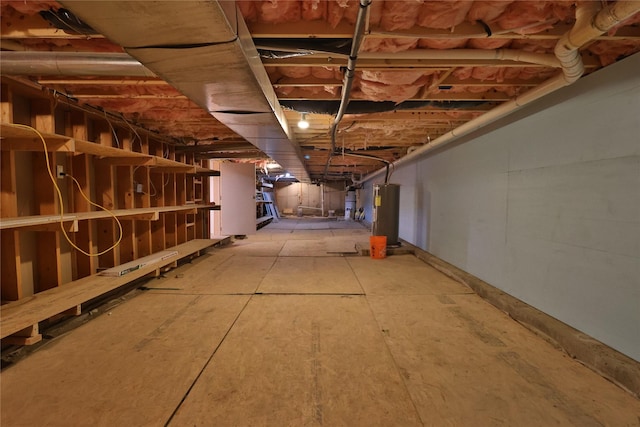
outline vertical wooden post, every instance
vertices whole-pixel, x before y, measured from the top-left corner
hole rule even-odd
[[[23,293],[22,286],[19,232],[12,230],[2,230],[0,237],[1,247],[1,276],[0,280],[1,286],[1,300],[6,301],[21,299]],[[0,151],[1,172],[0,183],[1,187],[0,210],[0,218],[18,217],[16,186],[15,153],[11,151]],[[13,123],[13,104],[12,93],[8,85],[2,84],[0,90],[0,113],[2,121],[8,123]]]
[[[62,284],[60,236],[61,232],[39,232],[36,250],[36,259],[37,263],[36,280],[34,284],[34,291],[38,292],[58,286]],[[34,194],[37,212],[42,215],[52,215],[59,214],[60,207],[57,194],[53,186],[47,168],[46,160],[44,152],[33,153]],[[36,99],[31,101],[32,126],[43,132],[55,133],[55,124],[51,100]],[[55,177],[56,161],[56,152],[49,152],[49,165]]]
[[[186,204],[186,179],[187,175],[183,173],[175,174],[175,180],[176,196],[175,205],[182,206]]]
[[[134,204],[133,171],[133,167],[129,166],[117,166],[115,169],[116,172],[118,209],[134,209]],[[119,253],[120,257],[118,261],[120,264],[134,260],[137,256],[137,243],[135,237],[134,221],[130,220],[121,220],[122,232],[122,238],[119,247]],[[122,134],[121,143],[124,146],[130,146],[130,140]]]
[[[77,154],[72,158],[71,165],[71,173],[79,183],[84,194],[91,199],[95,197],[91,191],[91,157],[85,154]],[[78,230],[75,234],[75,244],[88,253],[96,253],[95,234],[95,221],[80,221],[78,225]],[[88,126],[85,112],[72,110],[68,112],[68,124],[67,135],[79,140],[88,141]],[[77,278],[85,277],[97,273],[97,258],[84,255],[78,251],[74,251],[75,260],[76,266]],[[75,185],[73,185],[73,208],[74,212],[88,212],[92,210],[92,206],[84,199]]]
[[[177,245],[178,243],[177,228],[176,230],[177,215],[174,213],[167,213],[164,215],[165,223],[165,227],[166,243],[167,247],[171,247]]]
[[[149,171],[149,167],[144,166],[134,168],[133,176],[133,180],[143,185],[144,194],[136,194],[135,206],[139,208],[151,207],[151,198],[156,196],[152,186]],[[136,241],[138,257],[143,257],[152,254],[152,244],[151,221],[135,221]],[[148,136],[145,134],[140,136],[143,140],[131,145],[140,149],[143,154],[149,154]],[[136,134],[136,141],[138,137]]]
[[[110,210],[118,209],[115,191],[115,181],[113,171],[113,167],[107,160],[96,159],[94,162],[94,175],[96,198],[98,204]],[[98,251],[102,252],[114,244],[117,238],[118,234],[117,226],[112,219],[101,219],[96,221],[97,227],[97,241]],[[100,268],[110,268],[115,266],[119,258],[118,253],[118,248],[114,249],[98,257]]]
[[[151,221],[152,250],[153,253],[155,253],[163,250],[167,247],[165,237],[165,215],[160,215],[159,219],[155,221]]]

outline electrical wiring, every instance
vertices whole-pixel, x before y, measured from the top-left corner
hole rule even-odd
[[[128,122],[124,116],[123,114],[121,117],[122,119],[125,123],[130,128],[137,138],[138,143],[140,148],[140,152],[142,152],[142,139],[138,133],[132,125]],[[133,146],[133,142],[132,140],[132,144]]]
[[[111,129],[112,133],[114,137],[118,148],[122,148],[120,144],[120,142],[118,138],[117,133],[110,120],[108,119],[106,111],[104,111],[105,120],[106,120],[108,124]]]
[[[100,256],[116,248],[120,243],[122,241],[123,233],[122,225],[116,215],[106,208],[91,201],[83,192],[80,183],[72,176],[67,174],[63,175],[70,178],[74,181],[83,197],[90,204],[103,210],[113,217],[118,226],[119,232],[119,238],[112,246],[96,254],[92,254],[83,250],[74,243],[68,235],[64,227],[64,203],[61,191],[52,172],[50,162],[47,145],[44,136],[36,129],[30,126],[19,124],[15,124],[14,126],[34,132],[39,138],[43,145],[47,171],[58,196],[60,211],[60,219],[59,221],[62,232],[65,238],[71,246],[83,254],[90,257],[95,257]]]
[[[91,254],[85,251],[78,247],[72,242],[71,242],[63,229],[65,236],[71,245],[76,249],[82,253],[88,256],[99,256],[104,254],[114,249],[119,245],[122,240],[123,234],[122,224],[121,223],[115,214],[106,208],[98,204],[91,201],[85,194],[82,190],[80,183],[78,182],[76,178],[66,173],[65,176],[73,180],[83,198],[90,204],[103,210],[113,217],[118,227],[119,231],[119,237],[117,241],[110,247],[96,254]],[[61,211],[62,214],[62,208]]]

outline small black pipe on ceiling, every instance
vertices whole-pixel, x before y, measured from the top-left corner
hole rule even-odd
[[[472,108],[476,108],[492,101],[405,101],[400,103],[396,103],[392,101],[381,101],[383,102],[360,100],[351,100],[346,109],[345,114],[362,114],[409,110],[428,107],[432,107],[447,110],[463,110]],[[283,100],[279,103],[284,107],[299,112],[321,114],[328,114],[332,115],[337,113],[340,105],[340,101],[318,101],[296,100]]]

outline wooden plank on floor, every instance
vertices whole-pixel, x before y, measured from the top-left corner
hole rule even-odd
[[[276,257],[257,257],[235,256],[228,252],[218,251],[199,258],[182,270],[154,282],[153,291],[161,292],[195,294],[253,294],[275,262]]]
[[[35,426],[39,425],[62,426],[163,426],[248,300],[249,296],[204,296],[143,294],[129,301],[68,334],[54,345],[43,348],[18,364],[2,372],[1,393],[2,410],[0,424],[4,426]]]
[[[436,295],[396,295],[367,296],[371,307],[423,421],[431,425],[572,425],[589,426],[637,424],[640,411],[640,402],[625,392],[555,348],[474,294]]]
[[[278,256],[284,244],[284,241],[257,241],[250,235],[247,239],[234,241],[232,245],[227,246],[223,250],[232,252],[237,255],[248,256],[260,256],[273,257]]]
[[[196,425],[204,426],[227,425],[319,426],[382,425],[412,426],[421,425],[398,372],[387,350],[364,297],[326,296],[265,296],[253,297],[214,357],[197,382],[169,425],[173,426]]]
[[[0,312],[0,333],[2,338],[39,322],[92,299],[100,296],[125,284],[154,272],[160,266],[170,264],[176,260],[184,257],[215,244],[217,240],[197,239],[169,249],[178,251],[178,256],[150,266],[146,266],[119,277],[89,276],[20,300],[12,302],[3,306]]]
[[[258,293],[302,293],[310,294],[314,293],[329,294],[362,294],[363,290],[345,258],[337,257],[279,257],[271,270],[265,277],[258,289]]]
[[[279,256],[289,257],[304,256],[340,256],[343,254],[356,254],[357,250],[355,249],[356,241],[348,239],[328,237],[319,239],[307,240],[287,240]]]
[[[427,265],[413,255],[398,255],[380,259],[372,259],[368,257],[352,257],[346,258],[364,288],[367,295],[409,294],[469,293],[473,293],[469,288],[449,278],[432,267]]]

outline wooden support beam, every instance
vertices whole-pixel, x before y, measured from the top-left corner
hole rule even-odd
[[[195,166],[181,165],[183,166],[170,166],[152,167],[149,169],[150,173],[155,174],[164,174],[187,173],[195,173]]]
[[[122,221],[157,221],[160,217],[159,212],[149,212],[145,213],[139,213],[141,214],[134,213],[127,215],[117,216]]]
[[[23,297],[21,264],[21,255],[18,230],[2,230],[0,233],[1,255],[1,266],[2,276],[0,281],[1,289],[1,301],[15,301]]]
[[[0,139],[0,149],[3,151],[29,151],[42,152],[44,151],[44,147],[40,138],[33,133],[34,136],[30,138],[13,138],[3,135],[3,139]],[[46,146],[48,152],[75,152],[75,141],[71,139],[53,139],[45,137]]]
[[[2,39],[30,39],[34,38],[53,39],[86,39],[88,36],[77,33],[69,33],[63,30],[53,27],[50,23],[45,20],[38,14],[28,15],[30,14],[18,14],[10,18],[3,17],[3,21],[7,19],[0,28],[0,32]],[[90,37],[94,38],[105,38],[101,35],[97,34]]]
[[[331,27],[327,22],[316,20],[314,21],[301,21],[289,23],[280,23],[277,25],[257,22],[247,23],[253,39],[270,38],[343,38],[352,39],[355,25],[342,21],[335,27]],[[255,42],[257,46],[261,46],[261,42],[257,39]]]
[[[133,166],[149,166],[154,164],[154,159],[151,157],[143,157],[138,156],[134,157],[114,157],[104,158],[104,161],[108,164],[116,166],[122,166],[126,165]]]
[[[42,85],[48,85],[79,86],[89,85],[91,86],[102,85],[114,87],[115,86],[170,86],[167,82],[158,78],[145,78],[147,79],[133,78],[127,79],[101,78],[97,77],[89,79],[84,79],[63,77],[57,78],[55,77],[39,78],[38,83]]]
[[[204,153],[197,153],[197,160],[206,159],[268,159],[269,157],[261,151],[255,150],[257,151],[232,152]]]
[[[9,85],[3,82],[0,85],[0,120],[3,124],[6,123],[13,123],[13,92]],[[0,131],[0,135],[5,136],[2,128]]]
[[[358,70],[377,70],[381,71],[396,70],[409,70],[424,69],[445,71],[453,67],[497,67],[520,68],[532,67],[531,63],[493,59],[394,59],[392,52],[388,57],[372,58],[362,57],[358,59]],[[332,56],[324,54],[315,54],[313,55],[280,59],[262,59],[264,67],[343,67],[347,65],[347,59],[336,55]],[[583,62],[587,68],[601,67],[598,59],[588,55],[583,55]]]
[[[176,152],[187,152],[191,153],[210,152],[230,151],[251,150],[255,150],[256,146],[244,140],[231,141],[227,140],[221,140],[220,142],[216,142],[203,144],[183,146],[176,146]]]
[[[19,345],[32,345],[42,340],[42,336],[39,332],[38,324],[35,324],[24,329],[2,339],[2,344]]]

